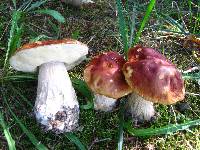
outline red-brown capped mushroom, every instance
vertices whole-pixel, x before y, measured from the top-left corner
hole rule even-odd
[[[150,48],[142,48],[137,52],[138,48],[134,48],[136,52],[130,51],[128,54],[129,61],[124,64],[123,71],[127,82],[134,92],[129,98],[128,101],[129,108],[132,115],[140,120],[150,120],[153,114],[154,114],[153,103],[168,104],[172,104],[176,102],[184,99],[185,92],[184,83],[181,74],[173,64],[169,61],[162,55],[156,51]]]
[[[136,62],[127,62],[124,66],[123,70],[126,80],[131,87],[134,91],[150,101],[155,102],[153,103],[168,104],[172,104],[184,98],[184,83],[182,79],[181,74],[175,67],[174,65],[165,62],[165,61],[155,58],[151,58],[153,59],[147,59]]]
[[[124,58],[116,52],[107,52],[94,57],[86,67],[84,71],[84,77],[85,81],[92,91],[97,94],[96,96],[95,103],[96,109],[99,110],[107,111],[112,110],[116,102],[116,99],[118,99],[130,93],[131,89],[126,82],[122,71],[122,68],[125,62]],[[106,99],[107,96],[110,100]]]
[[[157,58],[165,61],[170,63],[171,65],[171,63],[167,58],[157,51],[152,48],[144,47],[140,45],[136,45],[136,46],[129,49],[128,54],[128,61],[130,62],[134,62],[139,61],[144,59],[153,58]]]

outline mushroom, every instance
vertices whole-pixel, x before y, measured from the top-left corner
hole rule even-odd
[[[74,88],[73,87],[67,71],[71,69],[76,65],[78,65],[81,61],[85,59],[85,56],[88,52],[88,47],[84,44],[78,41],[70,39],[66,39],[62,40],[55,40],[41,41],[33,43],[26,44],[16,51],[16,52],[10,59],[10,64],[14,69],[18,71],[29,72],[35,72],[39,66],[38,82],[36,102],[35,101],[34,111],[37,121],[42,124],[45,130],[51,130],[57,133],[69,132],[74,130],[78,127],[79,111],[79,106]]]
[[[96,110],[106,111],[110,111],[115,107],[117,103],[117,99],[118,99],[128,94],[132,91],[131,89],[126,82],[122,71],[122,68],[125,62],[124,58],[116,52],[107,52],[94,57],[86,67],[84,71],[84,79],[87,84],[95,94],[94,102],[94,106]]]
[[[91,0],[61,0],[61,1],[66,3],[69,4],[73,5],[74,6],[79,7],[84,4],[93,3],[95,3]]]
[[[161,54],[153,49],[140,46],[135,47],[130,49],[128,53],[128,62],[125,63],[123,67],[123,71],[126,80],[129,86],[133,89],[133,93],[128,97],[127,110],[132,116],[136,120],[141,121],[139,122],[146,121],[150,121],[153,116],[154,116],[155,112],[153,105],[153,103],[166,104],[172,104],[184,99],[185,93],[184,82],[182,78],[181,74],[174,65]]]

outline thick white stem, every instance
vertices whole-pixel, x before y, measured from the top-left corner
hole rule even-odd
[[[97,94],[95,94],[94,103],[94,109],[97,110],[108,112],[113,110],[115,108],[117,101],[116,99],[110,98],[103,95]]]
[[[64,63],[58,62],[50,62],[44,64],[40,66],[39,71],[38,81],[37,96],[34,109],[36,116],[36,120],[44,126],[45,130],[52,130],[58,133],[66,132],[70,132],[78,127],[79,111],[79,106],[74,88],[73,87],[70,79],[66,69]]]
[[[144,99],[144,98],[134,93],[133,93],[128,96],[128,101],[126,107],[127,105],[127,112],[131,114],[132,118],[135,120],[137,120],[141,122],[145,121],[149,121],[154,117],[155,111],[153,105],[153,103]]]

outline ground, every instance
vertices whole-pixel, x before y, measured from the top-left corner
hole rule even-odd
[[[104,51],[116,50],[123,54],[123,46],[119,35],[117,13],[114,0],[107,1],[103,0],[96,0],[94,5],[90,5],[79,8],[75,8],[59,1],[51,1],[42,6],[42,8],[54,9],[60,12],[66,20],[65,23],[59,23],[51,17],[43,15],[28,14],[23,19],[23,34],[21,42],[23,44],[35,39],[39,36],[44,37],[41,39],[60,39],[68,37],[75,38],[88,45],[89,49],[87,60],[70,72],[70,76],[82,79],[82,72],[84,67],[93,56]],[[177,29],[177,24],[165,16],[169,16],[180,24],[186,32],[199,37],[200,33],[199,13],[200,5],[197,1],[192,1],[177,2],[169,0],[165,1],[156,1],[156,5],[152,13],[149,21],[144,30],[139,43],[156,49],[162,52],[181,70],[186,70],[191,67],[200,66],[193,54],[200,49],[193,44],[184,45],[186,36],[181,34],[176,33]],[[26,80],[22,82],[5,82],[1,88],[4,92],[7,98],[9,105],[12,110],[22,122],[29,131],[34,134],[37,139],[43,144],[50,149],[76,149],[76,146],[69,140],[65,134],[56,135],[50,132],[46,133],[41,130],[34,117],[32,108],[24,99],[29,101],[33,106],[36,96],[37,80]],[[118,116],[118,110],[108,113],[98,112],[92,109],[86,110],[81,108],[80,121],[80,130],[74,133],[88,149],[101,150],[117,149],[119,119]],[[200,95],[200,89],[197,81],[191,80],[185,80],[186,89],[187,93],[185,99],[175,105],[166,106],[155,104],[156,109],[159,113],[158,118],[153,122],[143,124],[136,128],[161,127],[171,123],[182,123],[188,120],[192,120],[199,119]],[[180,131],[172,134],[139,138],[131,135],[125,131],[124,138],[124,149],[167,149],[200,149],[200,127],[193,127],[186,131]],[[2,97],[0,97],[0,109],[3,113],[4,119],[9,128],[10,133],[15,141],[17,149],[36,149],[29,139],[19,126],[15,121]],[[11,11],[13,7],[12,1],[0,4],[0,68],[3,68],[4,61],[6,53],[10,27]],[[135,2],[136,9],[136,24],[135,31],[137,31],[146,9],[148,2],[141,0]],[[7,142],[0,127],[0,149],[8,149]],[[78,92],[80,104],[85,104],[87,100]],[[186,109],[180,110],[179,105],[187,105]],[[16,3],[18,7],[24,2],[22,1]],[[131,15],[131,11],[125,12],[127,16]],[[10,67],[8,72],[16,73]],[[19,94],[13,91],[12,88],[17,89]],[[169,30],[175,32],[166,32]]]

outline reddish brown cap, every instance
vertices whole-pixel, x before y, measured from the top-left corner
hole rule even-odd
[[[38,41],[31,43],[29,43],[25,44],[15,51],[18,52],[24,50],[30,49],[32,48],[36,48],[41,46],[45,46],[57,44],[76,44],[83,45],[87,46],[86,45],[76,40],[67,38],[66,39],[54,40]]]
[[[91,61],[86,67],[84,71],[84,78],[89,87],[93,90],[92,91],[98,94],[104,95],[108,97],[117,99],[131,93],[131,89],[126,82],[122,71],[122,68],[125,62],[124,58],[121,56],[116,52],[108,52],[99,55],[92,59]]]
[[[163,60],[157,58],[151,57],[153,58],[149,58],[134,62],[128,62],[124,64],[123,70],[126,80],[131,88],[133,89],[133,91],[142,96],[148,100],[156,103],[165,104],[171,104],[183,99],[185,94],[184,82],[182,78],[181,73],[176,69],[175,65],[169,63]]]
[[[128,54],[128,61],[130,62],[134,62],[145,59],[150,58],[157,58],[165,61],[171,63],[166,57],[154,49],[153,48],[143,47],[140,45],[138,45],[134,47],[129,49]]]

